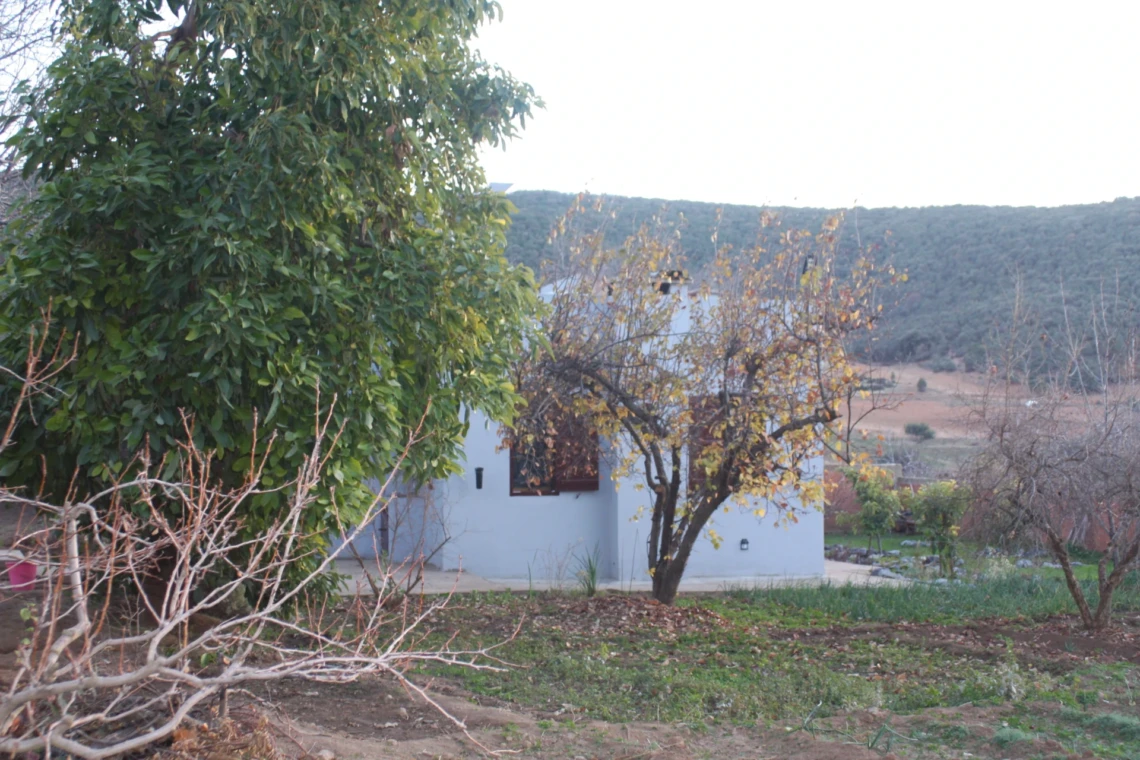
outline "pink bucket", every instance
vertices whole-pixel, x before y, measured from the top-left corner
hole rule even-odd
[[[36,576],[36,567],[32,562],[21,560],[19,561],[10,561],[6,562],[9,582],[13,590],[18,591],[27,591],[33,589]]]

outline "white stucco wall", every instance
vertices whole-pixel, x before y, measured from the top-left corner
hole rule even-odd
[[[795,509],[798,522],[777,524],[778,514],[768,507],[763,518],[752,513],[758,501],[745,508],[730,504],[715,515],[709,525],[723,539],[719,549],[713,546],[706,532],[698,539],[686,568],[685,578],[736,578],[747,579],[768,576],[795,577],[822,577],[824,573],[824,516],[822,511],[811,506]],[[614,558],[614,566],[621,570],[612,577],[626,580],[649,581],[647,547],[650,497],[647,492],[634,490],[633,483],[621,483],[617,491],[617,506],[613,520],[618,556]],[[822,478],[822,457],[812,461],[811,472]],[[748,539],[748,550],[740,550],[741,539]],[[640,519],[636,519],[639,507],[643,507]]]
[[[461,568],[477,575],[496,578],[563,580],[572,585],[578,565],[577,559],[597,549],[602,559],[612,554],[610,525],[614,496],[607,471],[602,471],[600,491],[540,496],[510,496],[509,451],[496,451],[499,444],[497,425],[476,414],[472,420],[465,446],[464,473],[434,484],[434,496],[447,518],[449,539],[439,565],[444,569]],[[476,489],[476,467],[484,467],[483,489]]]

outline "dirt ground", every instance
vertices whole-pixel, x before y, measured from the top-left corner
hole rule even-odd
[[[374,758],[456,760],[485,757],[492,753],[539,760],[697,760],[894,760],[945,757],[1006,758],[1093,758],[1093,754],[1068,755],[1057,742],[1039,737],[1011,746],[994,746],[995,728],[1015,711],[1011,706],[964,706],[953,708],[934,708],[903,717],[874,709],[847,712],[827,718],[766,727],[668,725],[653,723],[612,724],[583,718],[570,711],[560,715],[534,715],[493,705],[472,703],[442,687],[435,698],[441,706],[464,723],[467,732],[448,722],[435,708],[419,703],[388,683],[372,682],[347,691],[342,687],[280,689],[275,692],[277,718],[272,722],[279,750],[293,760],[316,756],[322,750],[332,751],[339,760],[370,760]],[[920,746],[910,736],[939,735],[939,731],[958,738],[953,747]],[[1056,711],[1056,705],[1033,705],[1042,712]]]
[[[893,408],[875,410],[859,424],[859,428],[876,433],[888,433],[901,436],[907,423],[925,422],[935,430],[938,436],[946,438],[969,438],[971,434],[967,418],[969,399],[978,397],[984,390],[983,377],[979,374],[960,371],[935,373],[915,363],[873,367],[875,377],[889,378],[894,374],[898,386],[888,395],[898,404]],[[922,393],[916,392],[919,378],[927,381],[927,390]],[[866,410],[869,400],[856,405],[856,416]]]
[[[586,719],[568,709],[564,714],[534,715],[494,705],[472,703],[440,683],[433,696],[443,708],[464,723],[467,733],[444,718],[436,708],[417,701],[389,683],[375,681],[347,690],[343,687],[313,688],[312,684],[299,685],[296,690],[279,689],[273,694],[279,717],[273,724],[282,738],[278,745],[289,757],[300,759],[326,749],[334,752],[338,760],[363,760],[375,758],[455,760],[487,756],[488,751],[502,751],[514,757],[579,760],[656,760],[792,758],[799,760],[883,760],[885,754],[850,744],[838,744],[800,731],[793,734],[783,728],[772,731],[754,731],[738,727],[701,728],[650,723],[612,724]]]

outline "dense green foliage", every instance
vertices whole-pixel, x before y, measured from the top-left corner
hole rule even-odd
[[[362,3],[302,0],[172,0],[166,9],[187,19],[176,29],[151,38],[164,6],[160,0],[71,0],[62,5],[68,31],[62,56],[50,67],[47,91],[29,109],[30,124],[13,139],[41,191],[8,230],[0,362],[21,367],[28,326],[51,303],[54,330],[79,338],[78,360],[19,432],[1,465],[8,485],[38,482],[42,454],[56,497],[76,471],[81,492],[120,475],[141,447],[157,462],[183,435],[180,413],[192,414],[195,443],[218,454],[217,473],[233,483],[245,477],[255,436],[260,452],[278,434],[263,475],[268,487],[286,483],[314,444],[315,414],[335,407],[331,430],[342,432],[326,468],[329,483],[307,529],[324,530],[333,504],[349,520],[371,499],[365,478],[385,472],[430,405],[422,437],[405,469],[412,475],[440,475],[451,469],[464,431],[463,408],[477,408],[501,419],[514,407],[506,362],[519,351],[535,300],[531,275],[503,257],[509,203],[488,191],[475,151],[479,142],[497,144],[514,134],[535,102],[531,89],[476,57],[465,44],[498,7],[490,1]],[[250,529],[273,517],[285,493],[265,493],[255,499]]]
[[[919,530],[929,539],[933,550],[939,557],[943,574],[954,578],[961,521],[971,501],[971,495],[968,489],[960,487],[950,480],[925,484],[907,500],[907,506],[916,516]]]
[[[921,442],[931,440],[935,438],[936,434],[929,424],[920,422],[908,423],[904,426],[904,432]],[[920,392],[925,390],[925,386],[920,386]]]
[[[957,206],[924,208],[853,209],[847,212],[839,252],[850,259],[857,251],[871,247],[876,258],[891,261],[909,274],[909,281],[892,295],[876,342],[869,347],[872,358],[883,361],[926,360],[952,355],[964,359],[966,368],[978,367],[990,334],[1007,326],[1012,307],[1015,279],[1021,278],[1025,303],[1042,315],[1044,328],[1051,330],[1060,324],[1060,282],[1073,305],[1087,305],[1101,289],[1117,289],[1134,300],[1140,293],[1140,198],[1105,203],[1054,208]],[[614,204],[619,212],[611,224],[616,240],[625,236],[640,222],[665,209],[672,215],[683,214],[687,222],[681,238],[693,267],[711,259],[713,246],[709,236],[715,227],[719,244],[741,248],[772,232],[761,228],[759,207],[615,197]],[[572,195],[541,191],[517,191],[509,196],[519,210],[509,235],[508,257],[535,266],[548,255],[547,233],[572,202]],[[783,227],[818,229],[831,210],[782,208]],[[723,209],[718,227],[717,208]]]
[[[867,534],[869,547],[872,538],[878,539],[878,551],[882,551],[881,537],[893,530],[901,508],[899,496],[894,488],[890,474],[884,471],[872,468],[861,470],[847,470],[846,474],[854,490],[859,506],[859,512],[841,515],[841,519],[849,518],[859,532]]]

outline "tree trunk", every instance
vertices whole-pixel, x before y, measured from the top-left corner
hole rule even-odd
[[[1046,533],[1051,551],[1062,568],[1069,591],[1077,605],[1083,625],[1090,630],[1095,629],[1095,621],[1079,583],[1075,576],[1065,544],[1056,533],[1050,529]]]
[[[1112,603],[1113,593],[1131,569],[1140,551],[1140,536],[1137,536],[1122,554],[1113,543],[1109,545],[1108,549],[1119,557],[1119,561],[1115,563],[1113,571],[1106,576],[1107,557],[1103,557],[1098,567],[1098,581],[1099,599],[1096,611],[1092,619],[1092,630],[1100,630],[1108,627],[1111,621]]]
[[[1106,584],[1100,588],[1100,596],[1096,611],[1092,619],[1091,630],[1102,630],[1108,627],[1111,620],[1112,598],[1116,584]]]
[[[676,595],[695,541],[700,534],[700,530],[694,528],[694,524],[690,523],[675,552],[666,559],[661,559],[653,569],[653,597],[662,604],[671,605],[675,601]]]
[[[670,605],[674,603],[682,577],[685,563],[675,559],[658,565],[653,575],[653,587],[652,591],[654,599],[662,604]]]

